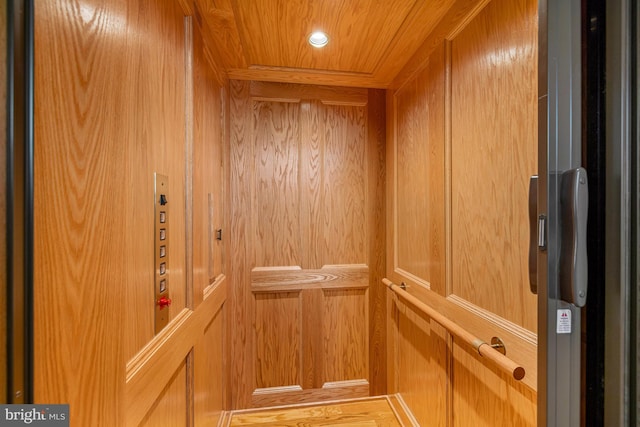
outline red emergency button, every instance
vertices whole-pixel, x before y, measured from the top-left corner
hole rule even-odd
[[[162,309],[171,305],[172,301],[168,298],[163,296],[157,302],[158,306],[159,304],[160,309]]]

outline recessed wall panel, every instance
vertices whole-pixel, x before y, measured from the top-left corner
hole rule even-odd
[[[322,186],[323,204],[319,207],[324,228],[323,238],[324,244],[323,265],[367,263],[367,231],[364,226],[366,219],[366,126],[365,111],[364,107],[344,106],[320,106],[322,110],[321,127],[323,131],[322,137],[324,141],[324,162]]]
[[[256,388],[280,387],[297,385],[301,385],[301,351],[302,347],[301,338],[301,304],[299,292],[283,292],[281,293],[263,293],[255,294],[255,350]]]
[[[325,371],[324,377],[326,382],[333,382],[368,378],[368,324],[367,295],[364,289],[355,290],[324,290],[323,337],[324,355],[323,360]]]
[[[300,265],[301,258],[299,216],[299,146],[300,142],[299,129],[299,103],[265,102],[255,101],[253,105],[253,126],[254,179],[252,192],[253,232],[254,236],[252,248],[255,254],[255,265],[260,267],[269,266],[277,266]]]
[[[529,240],[528,199],[529,177],[537,173],[537,47],[536,2],[530,0],[517,2],[493,0],[451,41],[451,167],[452,293],[463,300],[532,331],[536,331],[536,296],[530,292],[528,282],[528,248]]]
[[[188,425],[187,418],[188,420],[187,405],[188,400],[187,393],[187,365],[185,361],[180,367],[168,383],[164,390],[158,398],[156,402],[149,412],[139,425],[152,427],[164,425],[169,426],[184,426]]]
[[[423,72],[395,94],[397,135],[396,156],[395,240],[396,254],[396,268],[437,289],[444,290],[445,255],[444,198],[444,118],[444,50],[442,46],[436,50]]]

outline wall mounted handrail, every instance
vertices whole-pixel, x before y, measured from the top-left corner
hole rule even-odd
[[[516,380],[522,380],[525,375],[525,369],[515,362],[501,353],[483,340],[475,336],[436,310],[420,300],[399,286],[384,277],[382,281],[386,286],[400,297],[410,303],[450,332],[453,336],[458,338],[475,348],[481,356],[492,361],[499,368],[507,372]]]

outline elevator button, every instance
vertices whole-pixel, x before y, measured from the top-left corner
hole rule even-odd
[[[162,240],[166,240],[166,229],[160,229],[159,236],[161,241]]]
[[[163,258],[166,256],[166,246],[161,246],[159,250],[159,255],[162,259]]]
[[[164,275],[166,272],[166,262],[165,264],[164,262],[160,264],[159,269],[160,275]]]
[[[159,222],[162,223],[166,223],[166,213],[165,211],[161,211],[159,214]]]
[[[168,298],[163,296],[164,297],[159,298],[157,302],[157,303],[161,310],[162,309],[171,305],[172,301]]]
[[[160,205],[164,206],[165,205],[168,203],[167,200],[166,196],[163,194],[161,194],[160,197]]]

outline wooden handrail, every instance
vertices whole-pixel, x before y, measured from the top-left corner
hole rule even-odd
[[[495,349],[489,344],[475,336],[454,322],[386,278],[381,279],[387,287],[399,296],[413,305],[445,328],[454,336],[462,340],[476,349],[480,355],[492,361],[497,366],[511,375],[516,380],[522,380],[525,375],[525,369]]]

